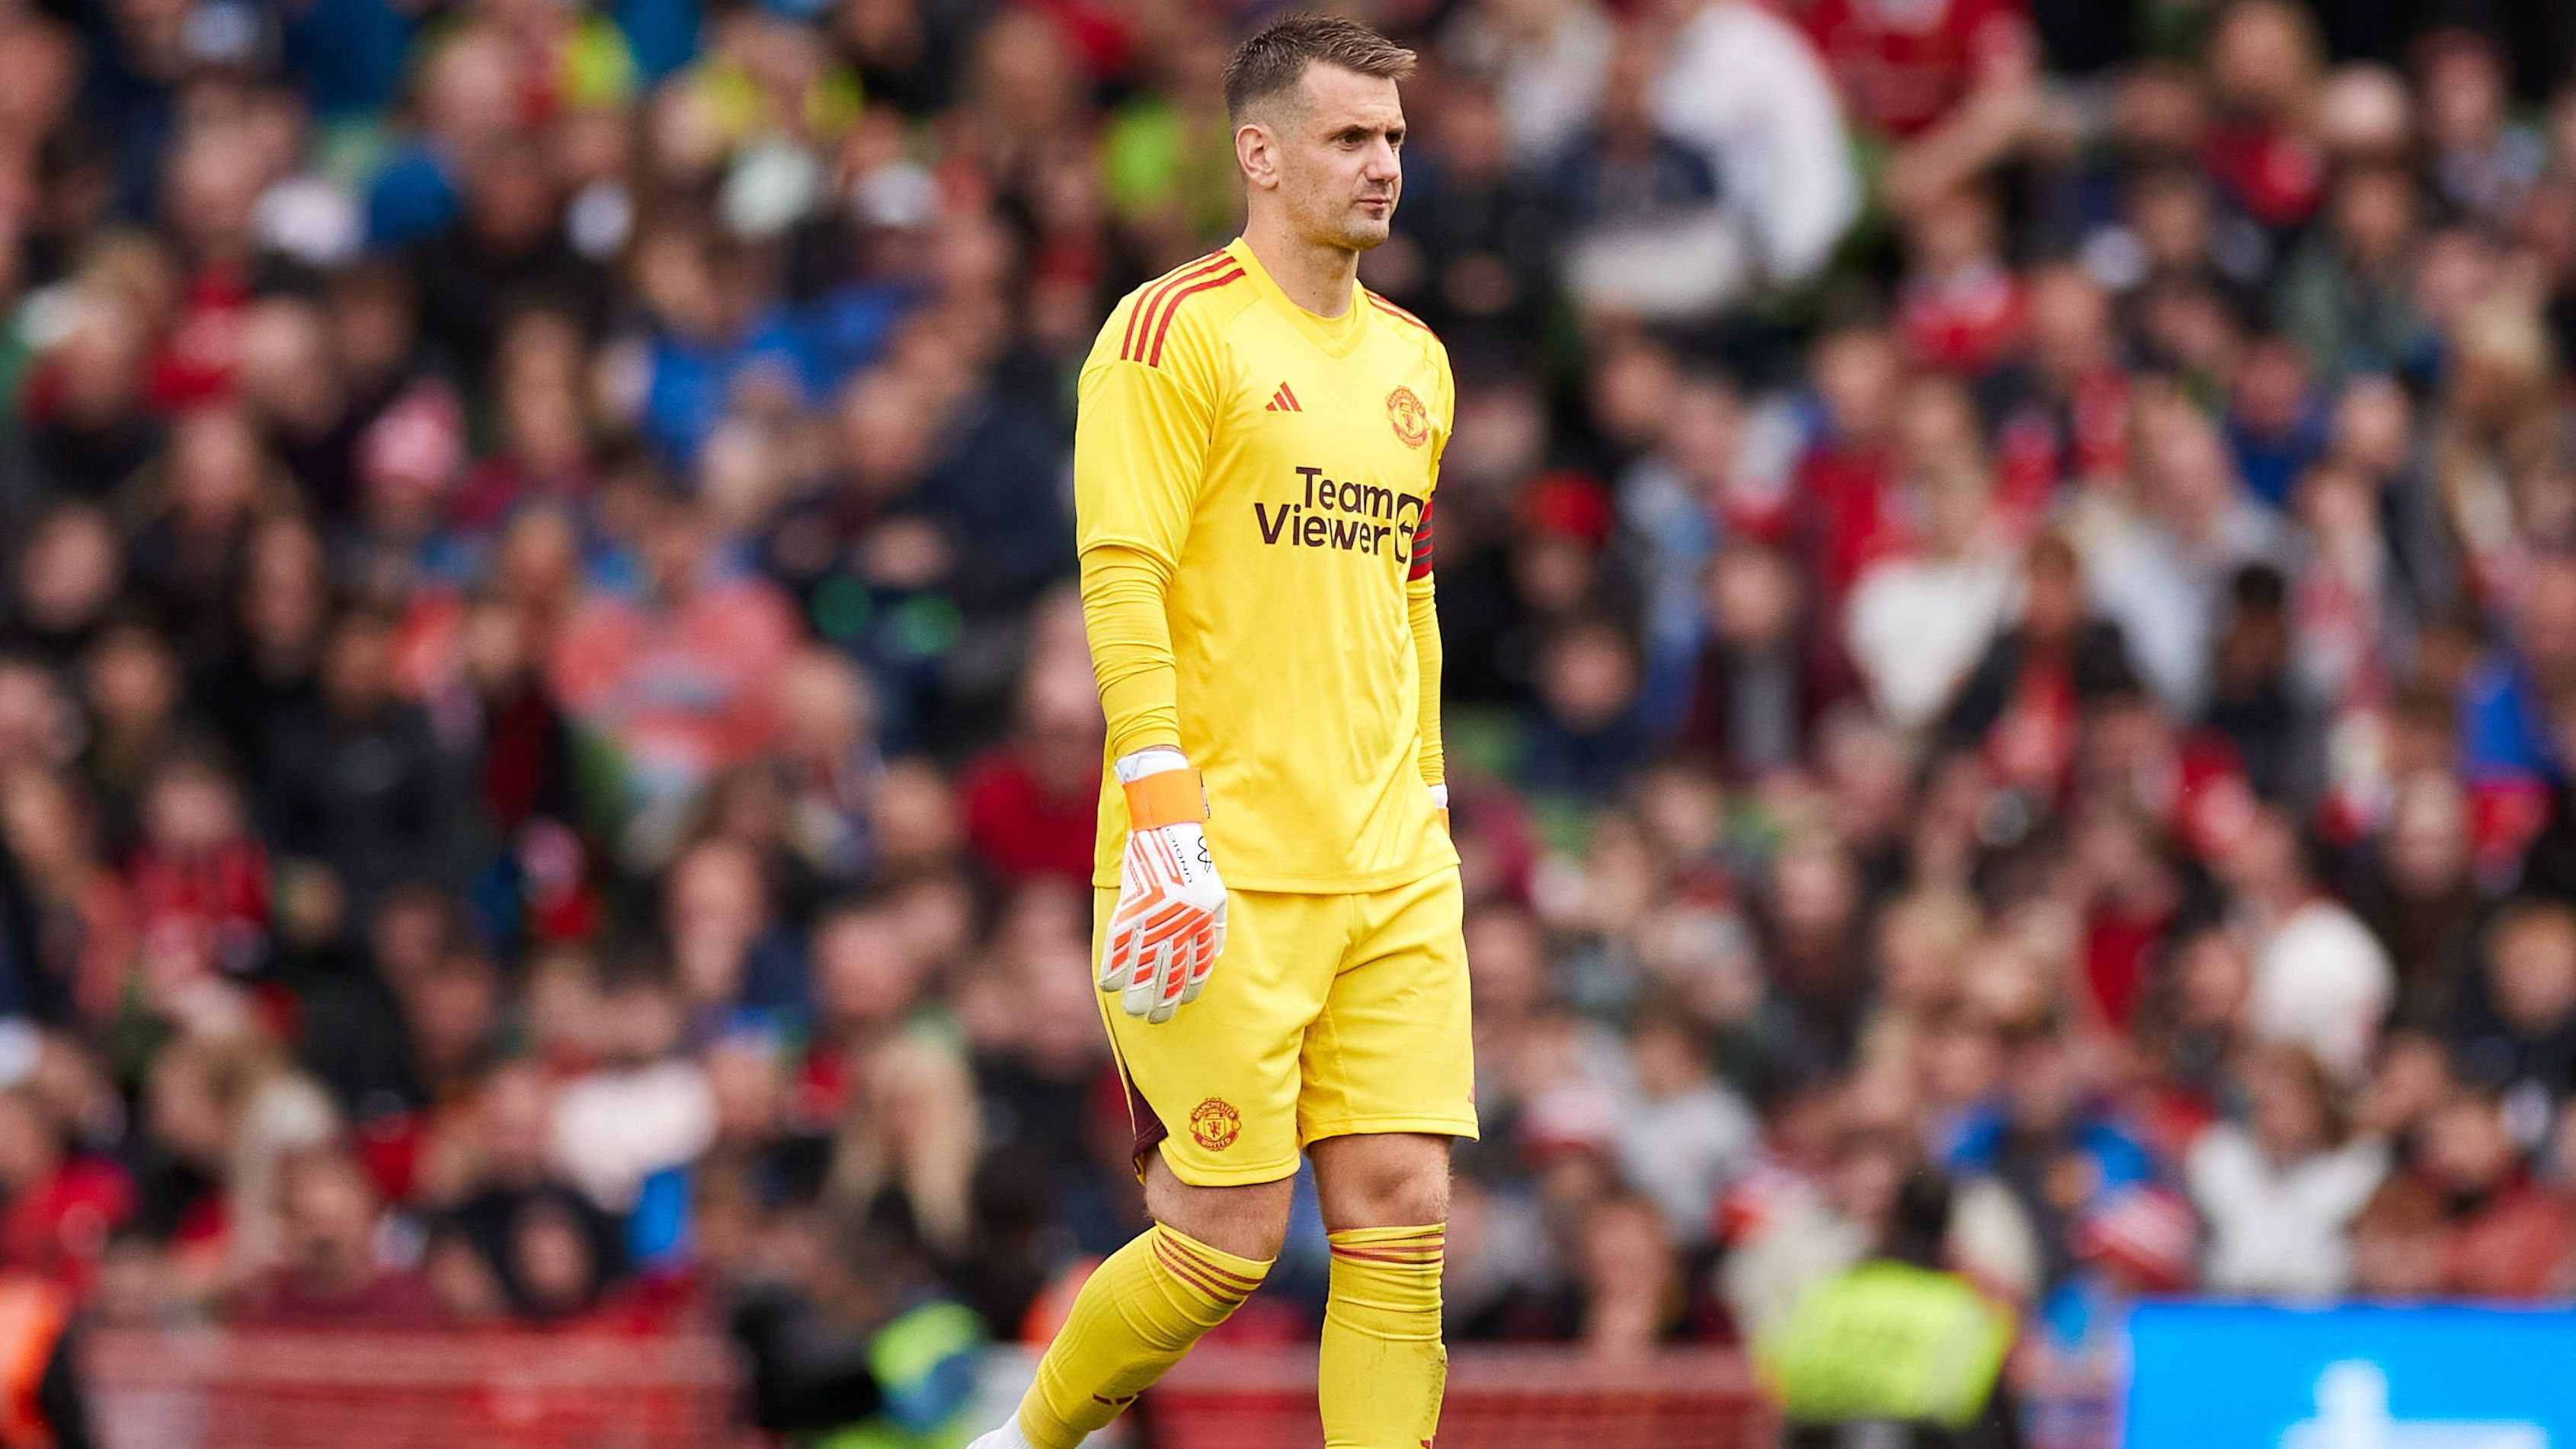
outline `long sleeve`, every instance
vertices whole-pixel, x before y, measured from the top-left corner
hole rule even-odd
[[[1179,745],[1177,675],[1164,597],[1190,531],[1210,433],[1211,408],[1179,370],[1120,360],[1097,364],[1083,375],[1075,451],[1076,524],[1084,615],[1113,758],[1152,745]]]
[[[1081,593],[1095,676],[1106,719],[1111,756],[1116,759],[1152,745],[1179,745],[1175,662],[1163,600],[1171,569],[1140,550],[1116,545],[1100,545],[1081,552]]]
[[[1443,648],[1436,606],[1433,568],[1432,508],[1426,505],[1414,539],[1413,560],[1406,587],[1409,622],[1418,664],[1420,742],[1418,760],[1421,776],[1426,786],[1445,783],[1445,757],[1441,719],[1441,687]]]

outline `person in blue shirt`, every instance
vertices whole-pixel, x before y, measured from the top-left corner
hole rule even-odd
[[[2046,1255],[2043,1282],[2054,1286],[2070,1270],[2074,1223],[2113,1193],[2152,1181],[2155,1166],[2147,1147],[2096,1100],[2083,1071],[2088,1056],[2055,1019],[2044,1019],[2008,1029],[2002,1093],[1957,1124],[1942,1152],[1943,1164],[1953,1175],[1991,1175],[2010,1190],[2028,1215]]]

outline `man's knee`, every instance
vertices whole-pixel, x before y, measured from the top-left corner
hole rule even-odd
[[[1398,1133],[1346,1136],[1312,1144],[1322,1216],[1328,1230],[1421,1225],[1444,1222],[1448,1211],[1450,1138],[1420,1134]]]
[[[1199,1187],[1182,1182],[1158,1154],[1147,1164],[1145,1187],[1146,1206],[1150,1217],[1168,1228],[1237,1257],[1260,1261],[1276,1259],[1284,1240],[1293,1191],[1293,1180],[1239,1186]]]

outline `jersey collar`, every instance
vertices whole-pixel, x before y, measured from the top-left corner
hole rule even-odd
[[[1284,316],[1319,349],[1335,359],[1347,357],[1357,348],[1369,327],[1368,307],[1361,284],[1354,280],[1349,308],[1338,318],[1323,318],[1288,298],[1255,256],[1247,240],[1239,236],[1224,249],[1240,263],[1266,301]]]

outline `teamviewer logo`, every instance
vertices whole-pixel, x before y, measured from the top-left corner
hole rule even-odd
[[[1407,558],[1415,553],[1414,539],[1427,506],[1421,497],[1364,481],[1333,478],[1320,467],[1298,466],[1292,470],[1297,480],[1297,497],[1272,504],[1255,499],[1252,504],[1255,526],[1264,544]]]

